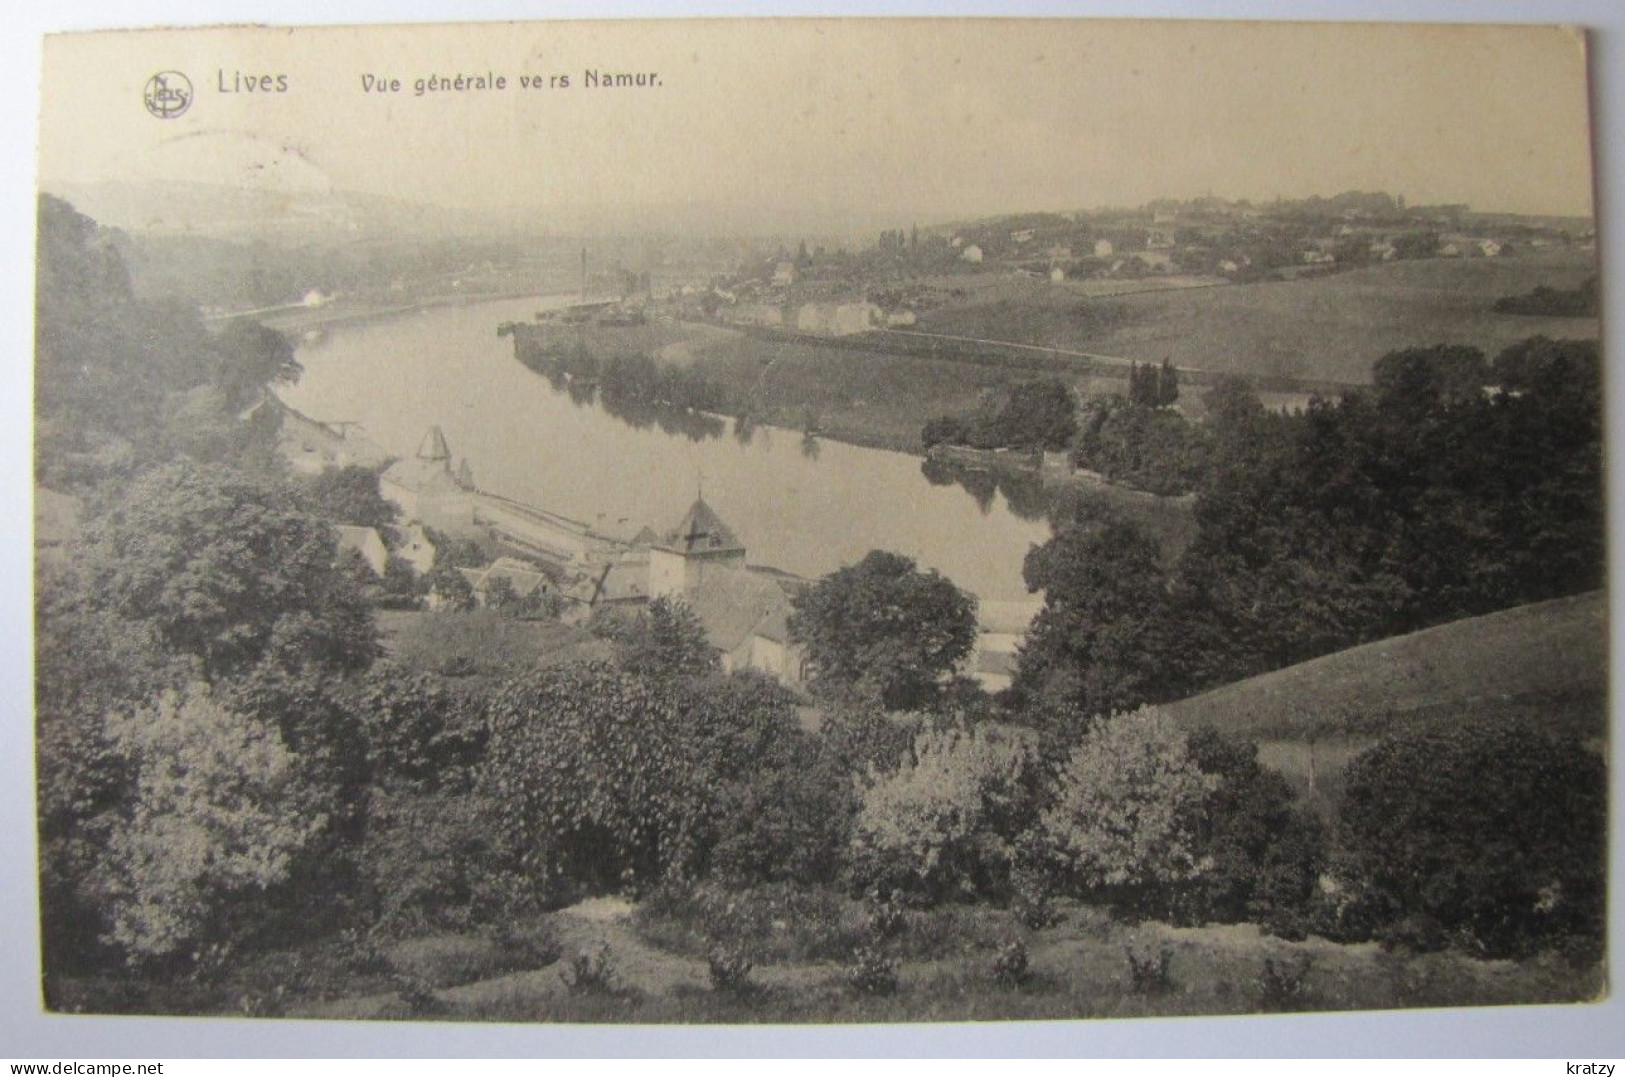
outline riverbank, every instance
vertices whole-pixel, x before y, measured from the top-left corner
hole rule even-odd
[[[322,333],[341,328],[352,328],[388,319],[408,316],[435,309],[472,306],[484,303],[526,299],[533,299],[544,306],[558,305],[572,297],[570,292],[537,293],[529,288],[506,291],[474,294],[452,293],[424,296],[397,303],[356,302],[338,299],[316,307],[294,306],[214,315],[204,318],[207,325],[221,324],[240,318],[250,318],[270,328],[297,338],[313,332]]]

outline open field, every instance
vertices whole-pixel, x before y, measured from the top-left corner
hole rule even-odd
[[[1109,298],[1089,298],[1036,282],[1005,294],[986,289],[921,316],[919,330],[1099,352],[1145,362],[1171,361],[1181,368],[1350,383],[1369,382],[1371,363],[1390,350],[1441,343],[1471,344],[1491,354],[1528,336],[1596,337],[1598,320],[1499,315],[1490,308],[1497,297],[1528,292],[1539,283],[1569,289],[1597,270],[1591,253],[1569,249],[1500,259],[1442,259],[1386,263],[1310,279],[1152,292]]]
[[[1510,609],[1364,645],[1206,692],[1165,708],[1187,726],[1203,724],[1260,744],[1260,759],[1283,772],[1317,802],[1334,797],[1339,773],[1350,758],[1388,733],[1425,724],[1480,722],[1493,717],[1522,717],[1590,739],[1606,737],[1608,679],[1606,594],[1598,592]]]

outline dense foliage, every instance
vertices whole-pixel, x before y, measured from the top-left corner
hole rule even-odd
[[[1474,349],[1449,346],[1395,352],[1377,361],[1373,389],[1334,402],[1313,398],[1301,414],[1270,414],[1235,381],[1213,387],[1195,506],[1196,534],[1175,565],[1162,567],[1150,540],[1128,522],[1103,522],[1099,513],[1058,522],[1056,536],[1029,555],[1025,576],[1047,599],[1023,657],[1017,687],[1030,698],[1068,697],[1094,713],[1174,698],[1175,694],[1287,666],[1336,650],[1455,619],[1599,588],[1604,579],[1600,366],[1595,342],[1533,339],[1505,350],[1490,364]]]
[[[1075,888],[1133,907],[1166,907],[1173,892],[1211,872],[1213,864],[1201,840],[1201,816],[1220,779],[1203,772],[1189,753],[1186,736],[1155,708],[1145,708],[1096,723],[1071,752],[1061,770],[1055,799],[1039,819],[1042,837],[1062,876]]]
[[[1076,403],[1069,388],[1057,379],[1041,379],[1016,384],[1005,393],[988,398],[970,415],[940,417],[927,423],[922,431],[922,441],[926,449],[938,444],[962,445],[980,449],[1063,450],[1069,445],[1076,431]]]
[[[950,729],[922,731],[909,758],[893,773],[872,776],[864,791],[853,834],[851,870],[854,884],[861,890],[923,903],[1007,895],[1020,837],[1033,822],[1037,763],[1035,742],[1017,731],[984,724],[969,730]]]
[[[1555,939],[1600,939],[1606,887],[1607,777],[1603,758],[1574,740],[1559,738],[1530,725],[1495,722],[1396,735],[1356,758],[1348,768],[1340,822],[1341,855],[1335,871],[1381,934],[1429,949],[1458,941],[1487,956],[1521,956]]]
[[[1550,317],[1598,317],[1600,312],[1599,278],[1594,274],[1574,289],[1560,289],[1538,284],[1530,293],[1501,297],[1492,305],[1496,313]]]
[[[1200,474],[1205,458],[1202,430],[1188,421],[1178,411],[1137,405],[1120,396],[1106,396],[1091,401],[1085,408],[1073,456],[1077,466],[1099,473],[1116,482],[1161,495],[1179,495],[1191,491]]]
[[[851,691],[879,701],[892,710],[919,706],[934,694],[939,683],[970,652],[976,633],[975,600],[934,570],[922,572],[911,558],[877,549],[855,565],[839,569],[795,597],[789,627],[793,638],[806,645],[814,685],[830,691]]]

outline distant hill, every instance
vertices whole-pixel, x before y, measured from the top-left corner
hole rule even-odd
[[[1251,740],[1371,739],[1406,724],[1435,721],[1472,721],[1477,716],[1515,711],[1549,716],[1551,722],[1592,737],[1605,729],[1608,676],[1606,593],[1593,593],[1519,607],[1357,647],[1210,691],[1166,707],[1184,725],[1206,724]]]

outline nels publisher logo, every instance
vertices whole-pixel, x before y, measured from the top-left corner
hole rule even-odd
[[[153,75],[145,84],[143,98],[145,106],[152,115],[160,119],[175,119],[184,114],[191,105],[194,91],[191,83],[185,74],[174,71],[164,71]]]

